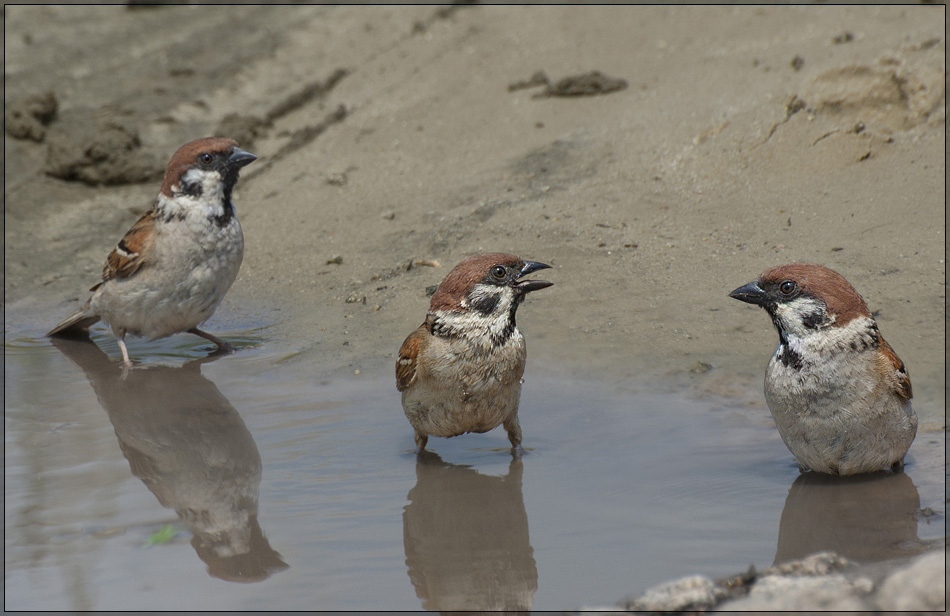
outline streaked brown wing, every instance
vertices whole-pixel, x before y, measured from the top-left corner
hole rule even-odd
[[[881,368],[884,374],[892,374],[895,381],[895,391],[899,396],[908,400],[912,399],[912,387],[909,375],[903,363],[890,345],[883,338],[879,336],[878,357],[878,361],[881,362]]]
[[[424,338],[428,333],[424,325],[423,325],[410,334],[403,343],[399,351],[399,356],[396,363],[396,382],[398,391],[402,391],[409,387],[415,381],[417,373],[417,359],[421,348],[424,343]]]
[[[155,231],[155,211],[150,209],[130,228],[107,258],[102,274],[103,282],[116,278],[126,278],[134,274],[147,262]]]

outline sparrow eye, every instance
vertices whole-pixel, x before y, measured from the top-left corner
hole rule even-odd
[[[206,165],[210,165],[213,161],[213,156],[209,153],[204,153],[199,156],[200,162]]]
[[[492,277],[500,281],[505,279],[507,272],[506,268],[501,265],[496,265],[492,267],[490,272]]]
[[[797,285],[794,281],[790,280],[786,280],[781,283],[779,288],[780,292],[784,295],[789,295],[793,293],[797,289]]]

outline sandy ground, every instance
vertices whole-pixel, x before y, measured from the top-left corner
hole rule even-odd
[[[842,272],[866,298],[883,332],[910,369],[923,430],[943,430],[945,384],[945,7],[907,6],[682,7],[345,7],[341,6],[5,7],[5,327],[44,331],[83,300],[110,248],[155,196],[165,160],[183,142],[212,133],[232,136],[261,158],[245,172],[235,195],[248,246],[240,276],[213,324],[226,332],[228,316],[265,327],[267,342],[286,354],[285,363],[320,375],[344,371],[389,371],[403,337],[421,322],[428,302],[425,291],[467,254],[503,250],[552,264],[554,288],[532,296],[519,314],[532,361],[612,380],[749,398],[762,405],[760,378],[777,338],[765,314],[726,295],[771,265],[800,260],[819,262]],[[515,87],[543,70],[551,86]],[[602,80],[575,80],[573,89],[557,82],[596,71]]]
[[[865,295],[885,334],[911,369],[919,403],[943,409],[944,214],[945,48],[942,7],[368,7],[206,7],[7,7],[5,55],[6,104],[52,90],[59,106],[42,142],[5,136],[5,286],[7,306],[54,322],[84,297],[109,249],[153,198],[165,160],[182,142],[223,129],[261,157],[239,184],[237,200],[247,239],[246,260],[225,308],[253,307],[278,323],[272,335],[332,370],[389,364],[403,336],[421,320],[428,302],[423,292],[464,256],[481,251],[509,251],[554,265],[555,289],[531,298],[520,316],[533,354],[622,378],[675,376],[713,366],[709,379],[725,387],[735,376],[757,381],[776,337],[765,314],[727,298],[727,293],[774,264],[807,259],[838,269]],[[629,87],[600,95],[538,97],[544,87],[508,90],[542,70],[552,82],[597,70]],[[92,185],[48,176],[57,171],[116,185]],[[414,259],[438,261],[443,267],[406,267]]]

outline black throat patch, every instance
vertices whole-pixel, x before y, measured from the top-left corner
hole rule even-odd
[[[803,358],[799,353],[791,349],[787,337],[782,329],[778,328],[780,339],[780,344],[776,352],[776,355],[783,365],[791,368],[795,370],[801,370],[803,366]]]
[[[777,356],[784,366],[789,367],[795,370],[801,370],[803,366],[803,360],[801,355],[789,347],[788,344],[783,342],[777,351]]]
[[[222,204],[222,214],[214,217],[215,223],[220,227],[222,227],[229,223],[234,216],[235,213],[233,204],[228,193],[225,198]]]

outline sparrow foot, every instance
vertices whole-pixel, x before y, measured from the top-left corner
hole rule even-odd
[[[203,360],[212,361],[224,356],[232,354],[236,352],[236,348],[226,343],[225,342],[226,346],[219,346],[209,353]]]
[[[215,353],[228,354],[236,352],[236,349],[229,343],[209,333],[203,331],[197,328],[189,329],[188,332],[206,339],[213,343],[218,347]]]

